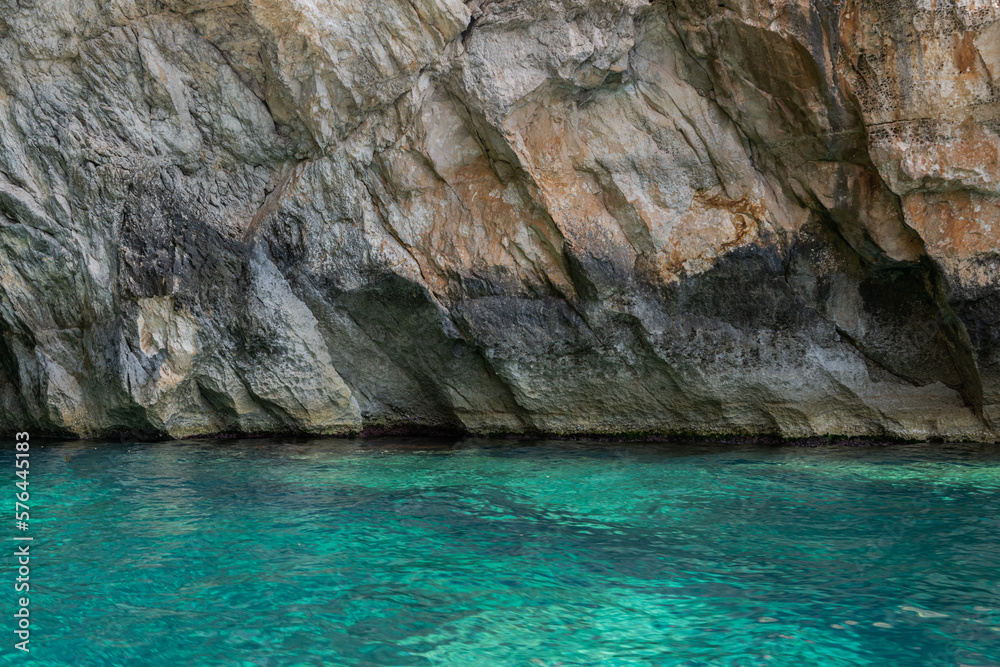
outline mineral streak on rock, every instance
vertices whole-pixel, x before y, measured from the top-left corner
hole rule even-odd
[[[995,439],[1000,412],[1000,244],[1000,10],[990,2],[924,0],[468,0],[0,0],[0,427],[58,434],[344,433],[399,428],[524,433],[759,435]]]

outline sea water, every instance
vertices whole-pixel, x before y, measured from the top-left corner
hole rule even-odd
[[[1000,666],[1000,446],[929,444],[874,447],[792,447],[389,438],[376,440],[207,440],[165,443],[33,443],[31,451],[31,653],[16,651],[14,541],[8,540],[7,620],[0,623],[0,665],[450,665],[921,666]],[[9,473],[10,537],[15,536],[13,445],[0,458]]]

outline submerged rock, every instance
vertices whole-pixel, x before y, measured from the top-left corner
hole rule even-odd
[[[703,3],[690,0],[113,0],[0,1],[0,426],[62,434],[350,433],[368,429],[421,428],[513,433],[822,435],[994,439],[1000,412],[1000,109],[994,77],[1000,68],[1000,11],[987,4],[895,1]]]

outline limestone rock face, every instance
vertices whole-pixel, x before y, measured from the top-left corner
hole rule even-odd
[[[471,432],[816,436],[825,434],[994,440],[1000,420],[1000,106],[1000,8],[970,0],[835,0],[208,0],[0,0],[0,427],[58,434],[346,433],[393,428],[457,429]]]

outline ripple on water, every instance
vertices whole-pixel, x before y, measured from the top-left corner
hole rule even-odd
[[[1000,529],[1000,456],[996,447],[971,445],[829,448],[619,445],[606,443],[414,440],[204,441],[150,444],[63,443],[32,449],[32,486],[37,554],[32,655],[3,655],[0,662],[36,665],[229,664],[252,665],[920,665],[1000,665]]]

